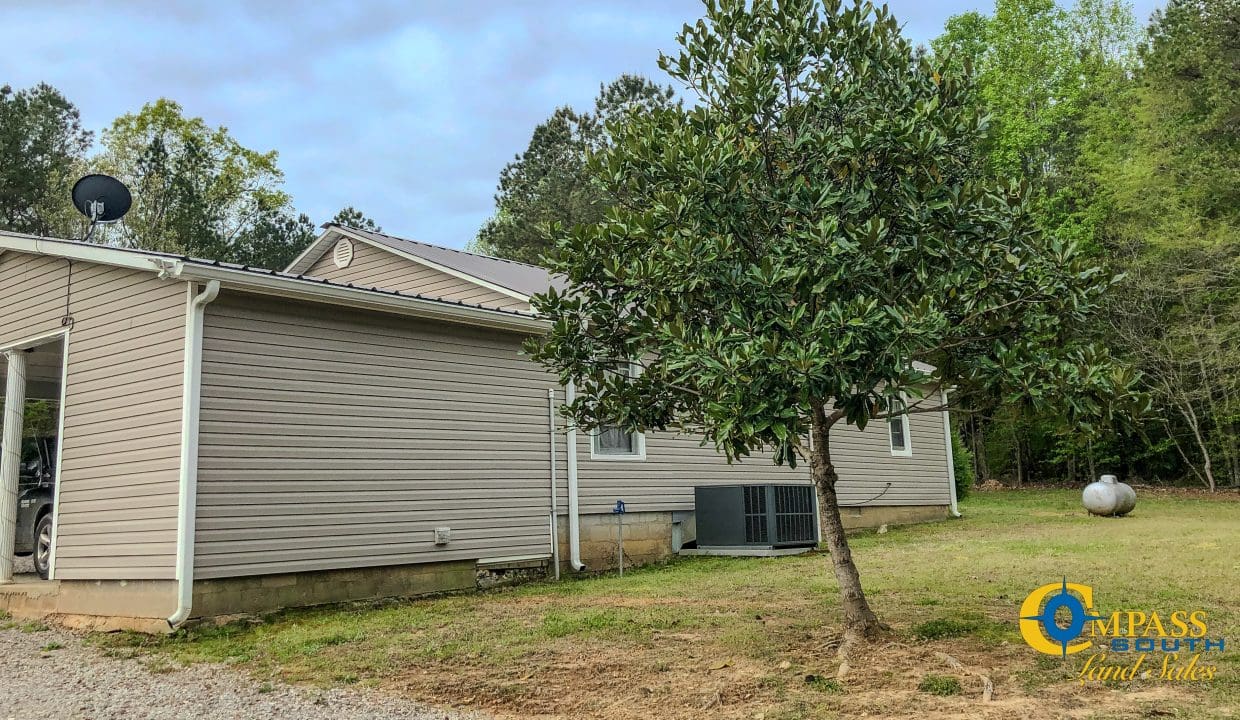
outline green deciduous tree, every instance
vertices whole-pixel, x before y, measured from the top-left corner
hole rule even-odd
[[[1076,241],[1103,262],[1102,231],[1105,216],[1097,201],[1100,179],[1082,164],[1082,157],[1098,149],[1098,143],[1119,120],[1099,111],[1130,82],[1135,67],[1136,25],[1129,7],[1118,0],[1079,0],[1070,7],[1062,7],[1051,0],[996,0],[992,15],[969,12],[949,19],[944,34],[931,43],[936,54],[962,67],[967,61],[975,70],[978,88],[976,100],[991,119],[991,129],[982,147],[983,164],[994,177],[1020,176],[1030,185],[1036,222],[1043,230],[1064,241]],[[1017,485],[1053,467],[1074,474],[1078,455],[1090,466],[1103,455],[1104,435],[1099,428],[1090,433],[1066,423],[1055,411],[1047,412],[1027,403],[1007,408],[1000,397],[993,397],[962,423],[976,459],[978,475],[989,476],[991,470],[1011,476]],[[1097,327],[1084,327],[1081,331],[1096,336]],[[1114,428],[1104,436],[1114,437]]]
[[[568,225],[597,222],[612,201],[604,188],[594,183],[586,168],[586,159],[589,153],[607,145],[609,141],[607,124],[631,113],[647,113],[674,103],[674,94],[671,88],[659,86],[640,76],[624,75],[600,89],[593,112],[580,114],[569,107],[559,107],[549,119],[535,128],[528,148],[501,171],[494,216],[481,228],[474,244],[478,250],[502,257],[535,264],[545,255],[554,252],[554,244],[548,230],[553,222]]]
[[[1240,216],[1240,28],[1240,0],[1171,0],[1165,9],[1156,13],[1150,27],[1150,38],[1143,50],[1143,116],[1139,118],[1145,149],[1158,151],[1159,168],[1168,183],[1178,189],[1179,202],[1206,220],[1234,223]]]
[[[866,599],[840,520],[832,429],[943,408],[938,390],[949,382],[962,402],[983,392],[1040,405],[1053,402],[1072,420],[1105,418],[1115,409],[1109,398],[1126,397],[1133,378],[1079,338],[1075,327],[1089,318],[1111,280],[1089,264],[1078,247],[1041,234],[1024,189],[982,172],[976,149],[988,136],[971,81],[946,63],[917,53],[888,11],[867,2],[844,8],[836,1],[708,0],[705,17],[679,35],[680,53],[660,58],[660,66],[699,99],[692,109],[671,107],[633,116],[589,162],[590,172],[618,201],[600,222],[560,236],[557,269],[572,287],[535,298],[554,327],[529,351],[577,389],[577,401],[566,409],[583,428],[615,423],[639,430],[677,428],[703,435],[733,462],[766,448],[780,464],[808,457],[850,641],[873,634],[881,626]],[[630,362],[641,365],[641,373],[624,372]]]
[[[44,235],[72,236],[78,224],[70,199],[70,189],[82,171],[84,156],[92,141],[92,134],[81,127],[78,109],[54,88],[44,83],[29,89],[14,91],[8,85],[0,86],[0,166],[0,229]]]
[[[1153,17],[1138,76],[1097,106],[1097,130],[1082,161],[1099,187],[1096,203],[1102,240],[1127,278],[1109,305],[1107,339],[1144,371],[1158,414],[1144,430],[1151,446],[1183,459],[1182,470],[1212,489],[1221,478],[1240,486],[1240,282],[1240,92],[1240,3],[1235,0],[1174,0]]]
[[[1120,0],[1080,0],[1067,9],[1050,0],[997,0],[990,17],[973,11],[948,19],[944,34],[932,42],[935,52],[962,64],[967,59],[974,69],[979,90],[977,99],[991,119],[991,131],[982,152],[987,166],[996,177],[1022,176],[1033,188],[1039,222],[1049,232],[1091,243],[1096,239],[1096,218],[1088,213],[1094,187],[1079,171],[1076,163],[1092,129],[1088,124],[1096,107],[1128,80],[1134,68],[1138,32],[1129,7]]]
[[[179,104],[164,98],[144,106],[139,112],[118,117],[102,136],[104,152],[97,163],[100,168],[124,181],[134,194],[134,204],[122,227],[111,229],[106,238],[150,249],[224,260],[245,259],[243,238],[288,209],[289,197],[281,188],[283,175],[276,164],[276,151],[260,152],[243,147],[224,127],[211,128],[200,118],[186,118]]]

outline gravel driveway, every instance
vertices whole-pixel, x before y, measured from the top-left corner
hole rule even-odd
[[[152,672],[135,660],[106,657],[71,633],[58,630],[32,630],[27,626],[0,630],[0,719],[26,720],[31,718],[156,720],[192,718],[339,720],[362,718],[413,720],[483,720],[480,715],[439,710],[393,697],[342,690],[319,691],[279,685],[264,685],[222,665],[198,665],[166,672]]]

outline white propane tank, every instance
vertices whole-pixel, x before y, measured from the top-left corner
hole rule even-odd
[[[1136,493],[1129,485],[1119,482],[1115,475],[1106,474],[1101,476],[1100,480],[1092,483],[1085,488],[1082,495],[1082,503],[1091,515],[1112,516],[1121,516],[1130,512],[1135,508],[1136,500]]]

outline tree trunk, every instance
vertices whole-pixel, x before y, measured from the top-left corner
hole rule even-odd
[[[1195,464],[1191,461],[1173,432],[1168,421],[1164,417],[1163,422],[1165,427],[1167,437],[1171,442],[1184,462],[1186,467],[1202,482],[1206,484],[1206,479],[1197,468]],[[1153,444],[1147,441],[1148,446]]]
[[[975,483],[979,485],[987,481],[990,477],[988,461],[986,454],[985,438],[982,419],[975,415],[971,419],[973,426],[973,432],[972,439],[975,469]]]
[[[1235,431],[1236,405],[1237,407],[1234,379],[1219,371],[1225,377],[1219,384],[1222,397],[1222,408],[1216,407],[1214,421],[1225,450],[1230,478],[1230,483],[1233,487],[1240,486],[1240,446],[1238,442],[1240,434]],[[1213,313],[1206,313],[1206,320],[1209,325],[1209,336],[1215,339],[1211,344],[1213,367],[1217,369],[1229,368],[1231,364],[1221,350],[1218,338],[1222,337],[1218,330]]]
[[[1023,462],[1022,444],[1018,434],[1016,441],[1014,450],[1015,470],[1014,487],[1019,488],[1023,487],[1025,472]]]
[[[811,472],[817,494],[823,535],[831,556],[835,576],[839,585],[844,618],[845,642],[840,652],[845,652],[850,644],[876,635],[883,627],[869,605],[864,593],[856,566],[853,561],[840,514],[836,487],[839,477],[831,459],[829,431],[835,420],[828,418],[822,405],[813,407],[811,462]]]
[[[1185,405],[1186,412],[1185,416],[1193,433],[1203,458],[1203,469],[1207,486],[1211,493],[1215,492],[1216,488],[1216,482],[1213,473],[1211,456],[1208,447],[1200,429],[1195,411],[1190,406],[1186,400]]]

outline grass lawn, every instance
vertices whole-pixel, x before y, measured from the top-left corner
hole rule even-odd
[[[962,503],[963,519],[852,536],[854,555],[873,606],[892,627],[891,634],[856,655],[839,681],[837,590],[825,554],[767,559],[689,558],[616,576],[531,584],[519,588],[364,608],[288,611],[254,623],[199,629],[160,640],[126,635],[97,638],[111,653],[138,654],[152,664],[228,661],[264,679],[321,685],[354,685],[434,703],[486,710],[503,717],[714,718],[946,717],[1234,717],[1240,701],[1240,507],[1235,494],[1220,498],[1142,491],[1134,515],[1119,519],[1087,518],[1074,491],[1004,491],[975,494]],[[1018,607],[1031,589],[1063,578],[1093,586],[1099,610],[1205,609],[1212,635],[1236,644],[1200,662],[1219,666],[1215,681],[1172,682],[1150,678],[1124,682],[1082,684],[1077,676],[1088,652],[1062,659],[1038,654],[1022,642],[1017,629]],[[992,702],[981,701],[984,674],[995,685]]]

